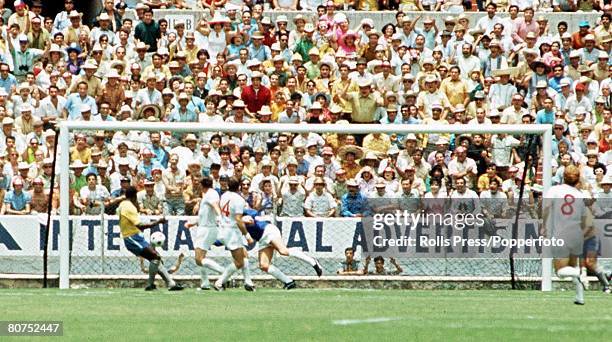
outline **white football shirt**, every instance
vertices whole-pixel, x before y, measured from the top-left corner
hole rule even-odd
[[[220,198],[217,192],[213,189],[208,189],[201,200],[198,215],[198,221],[199,227],[217,227],[216,219],[217,215],[213,207],[213,203],[218,203]]]
[[[243,214],[245,209],[247,205],[245,200],[237,193],[228,191],[221,196],[220,203],[222,218],[222,228],[232,228],[239,229],[235,217],[238,214]]]
[[[588,213],[584,201],[587,196],[585,193],[576,188],[566,184],[551,187],[544,197],[544,206],[549,209],[548,219],[546,223],[553,235],[572,233],[580,232],[582,219]]]

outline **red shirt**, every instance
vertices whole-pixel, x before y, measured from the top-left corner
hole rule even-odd
[[[272,98],[270,90],[263,85],[259,87],[257,93],[252,86],[245,86],[242,90],[241,98],[244,102],[251,113],[255,113],[259,111],[263,105],[270,105],[271,100]]]

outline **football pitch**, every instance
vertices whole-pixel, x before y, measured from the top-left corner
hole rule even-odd
[[[63,321],[63,340],[84,341],[139,341],[143,340],[174,341],[180,340],[223,341],[343,341],[430,341],[567,341],[609,341],[612,330],[612,297],[597,291],[587,291],[585,306],[573,305],[573,291],[543,293],[538,291],[465,290],[437,290],[433,291],[383,290],[301,289],[286,291],[275,289],[259,289],[254,294],[235,287],[224,292],[186,290],[181,292],[169,292],[164,289],[151,293],[138,289],[78,289],[72,290],[0,289],[0,320],[46,320]],[[25,337],[14,337],[15,341],[23,341]]]

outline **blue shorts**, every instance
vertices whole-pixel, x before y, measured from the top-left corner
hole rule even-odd
[[[600,251],[600,242],[597,236],[594,236],[585,240],[584,239],[583,248],[583,258],[586,258],[588,254],[593,254],[594,252],[597,256],[598,255]]]
[[[127,249],[131,252],[137,256],[139,256],[142,254],[143,250],[149,246],[149,242],[145,240],[143,234],[139,233],[126,238],[124,238],[124,243]]]

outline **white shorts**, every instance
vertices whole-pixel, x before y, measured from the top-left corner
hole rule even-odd
[[[245,238],[239,230],[234,228],[221,228],[218,235],[217,239],[223,243],[226,247],[228,249],[231,251],[241,248],[243,248],[246,242]]]
[[[578,256],[582,255],[584,243],[582,232],[578,230],[571,232],[564,232],[559,234],[553,235],[556,239],[563,241],[563,246],[551,247],[553,252],[553,258],[568,258],[571,256]]]
[[[205,250],[210,250],[213,245],[218,238],[219,234],[219,229],[216,227],[197,227],[195,234],[194,247]]]
[[[265,228],[262,236],[260,240],[258,241],[257,245],[259,250],[263,249],[269,246],[273,240],[282,238],[281,237],[281,235],[280,231],[277,226],[276,226],[272,224],[268,224]]]

